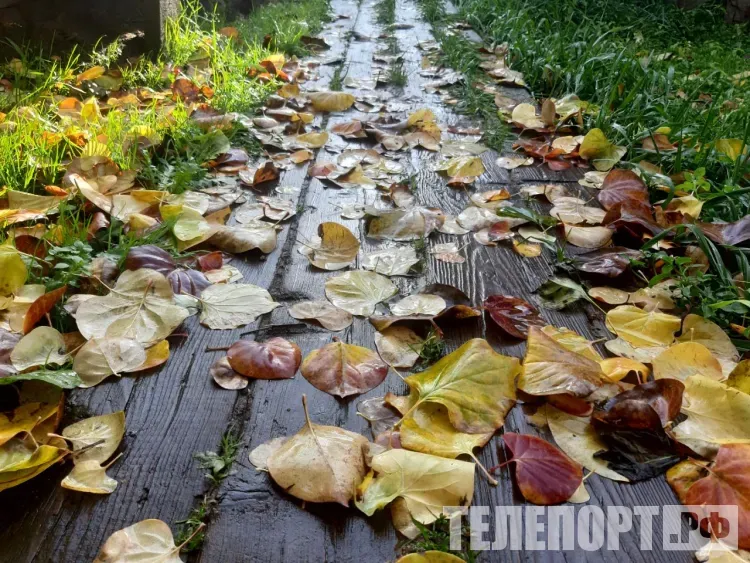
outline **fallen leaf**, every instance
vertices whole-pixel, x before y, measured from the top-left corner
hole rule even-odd
[[[537,327],[533,326],[529,328],[527,350],[518,384],[519,389],[531,395],[542,396],[561,394],[569,394],[581,398],[586,397],[595,391],[602,383],[602,372],[599,364],[590,358],[567,349]]]
[[[420,263],[420,259],[417,255],[416,251],[413,246],[405,246],[401,247],[393,247],[369,253],[364,256],[361,262],[361,266],[366,270],[372,270],[376,272],[387,276],[406,275],[410,275],[415,266]]]
[[[603,132],[599,129],[595,128],[588,132],[581,143],[579,150],[579,156],[585,160],[590,160],[595,168],[600,171],[606,171],[612,169],[614,165],[622,159],[628,151],[625,147],[615,145],[608,140]]]
[[[629,373],[633,372],[637,374],[638,381],[646,381],[650,372],[649,368],[642,363],[628,358],[610,358],[600,361],[600,366],[605,377],[610,381],[619,381],[626,377]]]
[[[357,99],[351,94],[340,92],[308,92],[306,95],[315,110],[323,112],[340,112],[348,110]]]
[[[54,328],[42,326],[36,328],[19,340],[9,356],[14,369],[19,372],[38,366],[55,365],[61,366],[68,362],[69,358],[62,334]]]
[[[172,533],[168,525],[161,520],[147,519],[118,531],[111,535],[103,545],[94,563],[126,563],[137,562],[182,563],[182,559],[179,556],[180,547],[175,546]]]
[[[207,241],[215,247],[230,253],[238,254],[257,249],[266,254],[271,253],[277,246],[277,232],[273,225],[259,220],[253,220],[241,226],[232,226],[220,225],[216,226],[214,234]]]
[[[600,248],[609,244],[615,231],[606,227],[597,226],[593,227],[583,227],[563,224],[565,238],[568,243],[581,248],[596,249]]]
[[[577,270],[590,273],[603,275],[612,278],[617,277],[630,268],[631,260],[636,260],[642,256],[642,252],[622,247],[613,247],[603,248],[576,255],[574,259],[574,265]]]
[[[519,364],[517,359],[497,354],[484,339],[471,339],[457,350],[441,359],[425,371],[410,376],[404,380],[417,395],[417,399],[411,410],[424,403],[439,403],[447,408],[450,420],[454,427],[462,432],[475,433],[493,432],[504,424],[505,417],[515,403],[516,394],[514,381],[519,369]]]
[[[715,323],[695,314],[688,314],[683,320],[681,336],[677,337],[677,342],[694,342],[704,346],[717,358],[722,365],[724,374],[728,375],[734,367],[734,363],[740,359],[740,355],[732,341],[724,330]]]
[[[106,468],[102,467],[98,461],[94,460],[88,460],[76,464],[73,469],[63,480],[60,484],[64,488],[81,492],[97,494],[112,494],[118,485],[117,481],[111,478],[106,475]]]
[[[583,473],[581,465],[574,461],[550,443],[535,436],[506,432],[503,436],[504,443],[511,453],[508,463],[514,463],[516,481],[522,494],[527,501],[539,505],[550,505],[565,502],[574,494],[582,482]]]
[[[621,338],[636,347],[670,346],[674,341],[674,333],[679,330],[682,323],[679,317],[658,312],[647,312],[630,305],[621,305],[609,311],[606,318],[608,327]]]
[[[397,302],[390,305],[390,309],[392,314],[397,316],[424,315],[436,316],[446,309],[447,303],[443,298],[438,295],[424,294],[414,294],[408,296]]]
[[[209,374],[215,382],[218,385],[224,389],[231,390],[237,390],[247,388],[249,384],[248,378],[244,377],[233,369],[229,362],[228,357],[224,356],[213,363],[209,369]]]
[[[265,289],[251,284],[222,284],[211,286],[204,291],[199,299],[202,307],[200,322],[210,328],[215,330],[232,329],[254,322],[257,317],[270,312],[279,306]]]
[[[684,381],[692,375],[701,375],[718,381],[724,379],[720,363],[705,346],[696,342],[682,342],[671,346],[653,360],[652,364],[655,379],[669,378]]]
[[[81,303],[75,315],[79,331],[88,339],[105,336],[129,338],[146,345],[155,343],[164,339],[189,316],[188,311],[174,303],[174,295],[169,281],[161,274],[153,270],[143,268],[135,271],[127,270],[120,275],[113,290],[106,297],[95,296]]]
[[[267,460],[268,471],[275,482],[288,493],[304,501],[313,502],[335,502],[347,506],[355,495],[357,487],[366,474],[364,449],[369,442],[360,435],[337,427],[318,425],[311,422],[305,402],[305,411],[306,425],[296,434],[285,441],[271,453]]]
[[[554,205],[549,211],[549,215],[556,218],[562,222],[568,224],[578,224],[585,223],[591,225],[600,225],[606,214],[604,210],[599,208],[586,206],[586,202],[578,198],[572,197],[560,197],[555,200]]]
[[[646,214],[650,214],[650,209],[649,194],[647,186],[637,174],[631,170],[623,169],[617,169],[609,172],[605,178],[601,186],[601,191],[597,194],[597,198],[604,208],[608,210],[621,206],[625,206],[633,209],[640,210],[645,209]]]
[[[593,346],[593,342],[586,339],[575,332],[566,328],[558,328],[551,325],[548,325],[542,328],[542,332],[570,351],[577,353],[597,362],[602,362],[602,357]]]
[[[297,303],[288,308],[288,312],[292,317],[296,319],[317,321],[323,327],[331,331],[337,332],[343,330],[351,325],[353,321],[353,317],[350,313],[339,308],[326,301],[309,301]]]
[[[0,296],[8,296],[17,292],[24,284],[27,278],[27,268],[19,252],[13,247],[8,240],[4,244],[0,245],[0,272]]]
[[[539,315],[538,311],[531,305],[525,301],[519,298],[500,295],[492,295],[487,298],[483,305],[484,309],[489,312],[490,316],[501,329],[511,336],[522,339],[527,339],[529,328],[533,326],[543,327],[547,324]]]
[[[412,553],[399,558],[395,563],[460,563],[465,560],[446,552],[440,551],[425,551],[418,553]]]
[[[369,316],[373,314],[378,303],[398,293],[398,288],[386,277],[373,272],[356,270],[348,272],[340,276],[329,278],[325,283],[325,290],[326,296],[332,304],[354,315]]]
[[[470,505],[474,490],[474,464],[401,449],[392,449],[373,456],[370,465],[375,474],[374,478],[366,478],[359,487],[355,501],[357,508],[370,517],[378,510],[393,502],[392,511],[395,526],[405,535],[412,538],[419,534],[418,529],[412,524],[411,517],[425,526],[436,520],[446,506]]]
[[[332,222],[324,222],[319,225],[318,230],[319,242],[315,240],[302,247],[301,251],[308,259],[312,265],[325,270],[338,270],[348,267],[356,259],[360,246],[359,240],[345,226]]]
[[[388,372],[388,365],[381,360],[376,353],[367,348],[335,341],[320,349],[314,350],[307,355],[302,363],[301,370],[302,375],[315,387],[327,393],[340,397],[345,397],[366,392],[380,384],[385,378]]]
[[[527,157],[519,155],[511,155],[509,156],[502,156],[496,159],[496,163],[499,167],[507,170],[511,170],[523,166],[530,166],[534,164],[534,157]]]
[[[137,370],[147,360],[147,354],[142,344],[132,339],[120,337],[106,337],[102,338],[93,338],[81,347],[75,357],[73,364],[74,371],[81,377],[82,383],[81,387],[93,387],[111,375],[120,375],[126,372]]]
[[[480,176],[485,172],[485,168],[480,157],[476,156],[457,156],[439,165],[435,170],[439,172],[444,172],[447,176],[452,178],[457,177],[476,177]]]
[[[376,348],[381,358],[389,365],[394,368],[412,368],[420,357],[420,352],[424,343],[424,339],[419,336],[413,331],[407,327],[401,326],[392,326],[380,332],[376,332],[374,336]]]
[[[85,451],[76,455],[76,463],[88,461],[95,461],[101,464],[111,457],[118,447],[124,435],[125,429],[125,411],[119,411],[108,414],[87,418],[68,426],[61,431],[62,436],[72,444],[74,453],[85,448]]]
[[[24,317],[22,333],[26,334],[31,331],[34,327],[54,306],[65,294],[67,290],[67,285],[49,292],[40,297],[31,304]]]
[[[301,350],[297,345],[283,338],[274,337],[264,342],[241,340],[233,344],[227,352],[228,361],[231,367],[240,374],[253,379],[288,379],[293,378],[301,362]]]
[[[511,121],[518,126],[524,129],[540,130],[541,131],[546,130],[547,126],[541,118],[536,113],[536,106],[528,103],[519,103],[513,109],[511,115]]]
[[[541,285],[537,290],[542,302],[542,306],[548,309],[557,310],[561,310],[573,303],[581,299],[587,300],[588,296],[584,288],[569,278],[557,277],[552,277]]]

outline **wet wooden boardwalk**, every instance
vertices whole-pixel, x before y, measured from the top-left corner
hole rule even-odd
[[[127,417],[123,456],[109,471],[120,483],[114,494],[104,497],[73,492],[58,487],[67,467],[52,469],[30,482],[0,494],[0,563],[85,563],[93,560],[104,539],[117,530],[147,518],[159,518],[172,525],[185,517],[209,487],[193,456],[197,452],[217,449],[222,435],[230,426],[243,437],[234,473],[220,486],[216,514],[209,524],[204,548],[187,559],[203,563],[285,562],[381,563],[395,560],[397,539],[386,509],[369,520],[352,507],[307,504],[304,508],[249,464],[247,456],[254,447],[274,437],[294,434],[304,423],[300,397],[306,393],[315,423],[339,426],[371,437],[367,422],[355,413],[358,401],[392,391],[403,394],[407,388],[393,372],[380,387],[352,400],[339,400],[312,387],[299,373],[294,380],[253,382],[239,393],[218,388],[207,374],[210,366],[222,353],[205,353],[206,347],[228,346],[241,337],[263,339],[280,335],[295,341],[305,354],[330,342],[332,334],[291,318],[282,306],[252,325],[233,331],[210,331],[199,326],[196,316],[186,322],[187,338],[172,338],[173,356],[159,373],[150,376],[113,378],[96,388],[71,392],[69,416],[95,415],[125,409]],[[299,243],[313,236],[322,221],[338,221],[360,236],[363,252],[389,245],[366,239],[362,221],[341,219],[341,206],[352,203],[372,203],[381,196],[375,191],[334,189],[308,177],[305,164],[283,173],[280,184],[297,189],[290,196],[305,208],[280,233],[278,249],[265,258],[251,253],[232,262],[244,273],[244,282],[266,287],[277,301],[287,306],[302,300],[324,299],[324,281],[335,274],[314,270],[297,250]],[[469,234],[458,238],[435,233],[428,244],[458,241],[468,262],[448,265],[429,256],[425,275],[418,278],[393,278],[404,296],[422,285],[438,282],[458,286],[478,305],[489,295],[499,293],[535,301],[534,290],[554,272],[551,257],[524,259],[507,246],[488,247],[477,244]],[[325,89],[339,64],[344,66],[347,78],[371,78],[373,54],[384,46],[375,18],[376,0],[332,0],[332,12],[336,17],[322,34],[333,47],[324,56],[342,56],[342,63],[320,66],[320,80],[304,87]],[[431,80],[419,74],[422,55],[416,44],[432,39],[429,26],[422,21],[415,0],[397,0],[397,23],[413,26],[393,32],[404,55],[408,84],[400,95],[406,112],[429,106],[443,126],[463,122],[434,95],[426,93],[422,85]],[[619,561],[648,562],[693,560],[690,553],[640,552],[637,520],[631,533],[622,535],[620,552],[486,552],[479,561]],[[586,481],[593,506],[678,504],[664,478],[631,485],[618,484],[594,475]],[[445,180],[430,170],[438,155],[414,150],[401,161],[418,179],[417,202],[456,215],[468,205],[468,194],[445,187]],[[478,180],[475,190],[507,188],[515,195],[524,183],[546,181],[568,184],[570,191],[580,190],[577,173],[555,172],[536,166],[508,171],[495,167],[496,152],[482,156],[488,171]],[[472,337],[485,337],[500,353],[522,357],[525,347],[480,318],[446,328],[449,351]],[[550,324],[569,327],[593,340],[607,336],[601,317],[583,307],[564,312],[541,311]],[[474,505],[523,505],[506,468],[499,474],[496,488],[477,475]],[[366,319],[356,318],[353,326],[338,335],[345,341],[374,348],[373,328]],[[517,406],[504,426],[507,431],[537,433]],[[498,464],[498,435],[481,451],[480,460],[488,467]],[[326,117],[319,124],[325,127],[369,115],[354,111]],[[333,160],[324,148],[317,157],[319,161]],[[659,523],[655,520],[655,538],[661,538]]]

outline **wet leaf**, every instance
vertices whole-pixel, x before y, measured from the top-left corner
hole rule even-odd
[[[54,328],[42,326],[36,328],[22,338],[16,345],[10,355],[10,359],[15,370],[21,372],[35,366],[58,365],[63,366],[69,359],[62,334]]]
[[[361,264],[362,268],[373,271],[387,276],[406,275],[412,275],[412,270],[420,261],[415,250],[412,246],[388,248],[366,254],[363,258]]]
[[[409,368],[413,367],[419,358],[424,340],[413,331],[407,327],[401,326],[393,326],[383,330],[382,332],[376,332],[374,337],[376,348],[381,358],[389,365],[394,368]]]
[[[65,294],[67,290],[67,285],[66,285],[47,293],[35,300],[27,311],[24,317],[22,333],[28,334],[34,327],[54,306]]]
[[[423,208],[408,208],[383,212],[369,220],[367,237],[377,240],[411,241],[426,237],[441,225],[442,221],[436,217],[435,213]]]
[[[301,362],[301,351],[297,345],[283,338],[275,337],[263,342],[241,340],[235,343],[228,349],[227,356],[229,363],[233,369],[242,375],[255,379],[286,379],[293,378]]]
[[[683,381],[693,375],[701,375],[718,381],[724,379],[720,363],[705,346],[696,342],[682,342],[671,346],[652,361],[655,379],[671,378]]]
[[[724,375],[728,375],[734,368],[734,363],[739,360],[740,355],[728,335],[715,323],[695,314],[689,314],[683,319],[682,333],[676,340],[680,342],[693,342],[705,346],[721,363]]]
[[[547,324],[539,315],[538,311],[531,305],[525,301],[519,298],[500,295],[492,295],[487,298],[483,305],[484,309],[489,312],[490,316],[501,329],[511,336],[526,340],[530,326],[537,326],[541,327]]]
[[[353,95],[342,92],[308,92],[306,95],[315,110],[323,112],[340,112],[348,110],[354,103],[356,99]]]
[[[541,285],[537,290],[542,302],[542,306],[548,309],[557,310],[561,310],[580,299],[589,300],[584,288],[569,278],[553,277]]]
[[[750,239],[750,216],[744,216],[743,218],[733,222],[727,223],[697,223],[697,225],[704,233],[707,237],[716,243],[735,246],[740,244]]]
[[[238,254],[257,249],[266,254],[271,253],[277,246],[277,232],[273,225],[259,220],[254,220],[239,226],[218,225],[213,235],[208,239],[209,243],[218,248],[227,252]]]
[[[609,244],[615,231],[606,227],[582,227],[563,224],[565,238],[568,243],[581,248],[596,249],[600,248]]]
[[[449,178],[460,177],[477,177],[481,175],[485,172],[485,168],[480,157],[476,156],[457,156],[439,165],[435,171],[444,172]]]
[[[376,476],[366,478],[359,488],[355,502],[357,508],[369,516],[391,503],[394,524],[401,533],[412,538],[418,535],[418,529],[413,525],[411,517],[423,524],[428,524],[436,520],[443,511],[444,506],[470,505],[474,490],[474,464],[401,449],[393,449],[373,456],[370,465]]]
[[[248,378],[244,377],[233,369],[229,362],[228,357],[224,356],[213,363],[209,370],[209,374],[218,386],[228,390],[234,390],[245,389],[249,384]]]
[[[509,156],[502,156],[496,159],[496,164],[501,168],[508,170],[512,170],[522,166],[530,166],[534,164],[534,157],[527,157],[519,155],[511,155]]]
[[[106,475],[106,468],[102,467],[98,461],[92,460],[88,460],[76,464],[71,472],[63,480],[60,484],[64,488],[81,492],[97,494],[112,494],[118,485],[117,481],[111,478]]]
[[[567,393],[580,398],[586,397],[595,391],[602,383],[602,372],[598,363],[590,358],[567,349],[537,327],[533,326],[529,328],[527,350],[518,384],[519,389],[531,395],[543,396]]]
[[[209,328],[217,330],[226,329],[233,329],[254,322],[257,317],[270,312],[280,305],[272,299],[268,291],[252,284],[237,284],[223,285],[212,285],[203,292],[200,298],[201,308],[200,322]]]
[[[532,435],[526,435],[509,432],[503,435],[504,443],[511,453],[511,457],[507,462],[515,464],[515,478],[520,490],[526,500],[536,505],[550,505],[565,502],[574,494],[582,482],[582,466],[571,459],[561,451],[548,442]]]
[[[599,201],[605,209],[609,210],[619,206],[624,206],[633,209],[640,210],[645,208],[646,212],[650,214],[650,206],[648,189],[644,182],[633,170],[617,169],[609,172],[605,178],[597,197]]]
[[[342,225],[334,222],[324,222],[318,226],[319,241],[311,241],[309,245],[303,246],[301,251],[308,259],[312,265],[325,270],[338,270],[348,267],[356,259],[360,246],[359,240],[353,235],[349,229]]]
[[[357,487],[366,474],[364,449],[369,442],[360,435],[337,427],[320,425],[312,423],[305,407],[306,424],[300,431],[273,450],[267,460],[268,471],[275,482],[287,492],[293,496],[308,502],[335,502],[347,506],[355,494]]]
[[[87,448],[86,450],[75,457],[76,463],[94,460],[101,464],[111,457],[118,447],[124,435],[125,429],[125,415],[123,411],[88,418],[75,423],[64,428],[61,433],[72,445],[74,452]],[[97,441],[102,443],[94,445]]]
[[[174,304],[174,295],[169,282],[163,275],[153,270],[143,268],[135,271],[126,271],[121,274],[114,288],[108,295],[92,297],[81,303],[75,315],[79,331],[88,339],[95,337],[118,337],[129,338],[146,345],[155,343],[164,339],[189,316],[188,310]]]
[[[132,339],[119,337],[105,337],[103,338],[93,338],[81,347],[74,359],[73,369],[81,377],[82,383],[81,387],[93,387],[111,375],[120,375],[126,372],[137,370],[147,360],[147,354],[142,344]]]
[[[588,132],[581,143],[579,150],[579,154],[582,159],[591,161],[594,167],[600,171],[606,171],[612,169],[615,164],[620,161],[627,151],[625,147],[615,145],[609,141],[601,130],[595,128]]]
[[[378,303],[398,293],[398,288],[387,278],[377,273],[360,270],[347,272],[340,276],[329,278],[325,284],[325,290],[326,296],[333,305],[354,315],[369,316],[373,314]]]
[[[327,301],[309,301],[297,303],[288,308],[288,312],[292,317],[296,319],[317,321],[323,327],[331,331],[337,332],[343,330],[351,325],[353,321],[352,315],[348,312],[333,305]]]
[[[314,350],[304,358],[301,368],[301,373],[312,385],[324,392],[340,397],[345,397],[366,392],[380,384],[385,378],[388,372],[388,365],[381,360],[376,353],[367,348],[336,341],[320,349]]]
[[[608,247],[581,254],[576,255],[575,260],[575,266],[577,270],[590,273],[603,275],[612,278],[617,277],[629,269],[631,260],[637,259],[641,256],[641,252],[623,247]]]
[[[147,519],[118,531],[111,535],[103,545],[94,563],[145,563],[150,562],[157,563],[183,563],[179,555],[180,548],[175,546],[172,533],[168,525],[161,520]]]
[[[560,197],[555,200],[554,205],[549,211],[549,215],[556,218],[562,222],[568,224],[578,224],[585,223],[591,225],[600,225],[604,218],[607,212],[599,208],[586,206],[586,202],[580,199],[572,197]]]
[[[621,305],[607,312],[607,326],[621,338],[636,347],[670,346],[674,341],[674,333],[680,329],[681,322],[679,317],[658,312],[647,312],[630,305]]]
[[[424,315],[435,316],[439,314],[447,308],[447,302],[440,295],[422,294],[416,294],[408,296],[397,302],[390,305],[391,313],[397,316]]]
[[[446,552],[440,551],[424,551],[426,552],[414,553],[406,555],[398,559],[396,563],[459,563],[465,560]]]
[[[558,446],[571,458],[591,471],[611,480],[628,482],[628,479],[608,467],[607,463],[594,455],[598,452],[606,450],[606,446],[590,423],[589,417],[580,417],[571,415],[548,404],[545,412],[547,422],[553,437]]]
[[[8,242],[0,245],[0,296],[8,296],[17,292],[24,284],[27,278],[27,268],[18,251]]]
[[[425,371],[409,376],[405,381],[417,395],[417,399],[412,408],[416,408],[423,403],[439,403],[447,408],[450,420],[454,427],[462,432],[475,433],[492,432],[503,425],[507,414],[515,403],[515,378],[519,370],[519,360],[497,354],[484,339],[471,339],[457,350],[441,359]]]

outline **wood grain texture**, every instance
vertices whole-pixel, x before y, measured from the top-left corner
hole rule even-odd
[[[350,400],[339,400],[314,388],[299,374],[293,380],[253,382],[240,393],[218,389],[208,377],[208,368],[223,352],[204,352],[207,346],[227,346],[241,337],[262,339],[279,335],[297,342],[304,355],[331,342],[332,333],[291,318],[282,306],[252,325],[234,331],[207,331],[193,317],[185,325],[186,338],[172,337],[173,355],[162,371],[142,377],[111,380],[93,389],[72,392],[69,402],[93,415],[125,408],[128,422],[123,457],[109,471],[121,483],[115,494],[102,498],[63,490],[57,485],[68,468],[54,469],[20,487],[0,494],[0,561],[18,563],[80,563],[93,560],[101,544],[114,531],[146,518],[160,518],[171,524],[185,517],[207,486],[192,454],[217,448],[223,432],[230,426],[243,437],[234,472],[220,487],[217,514],[210,523],[203,549],[188,560],[201,563],[290,562],[378,563],[395,560],[397,539],[387,509],[368,519],[354,508],[300,503],[275,486],[266,473],[256,471],[246,457],[253,448],[273,438],[296,433],[305,422],[300,399],[307,395],[312,421],[371,435],[366,421],[356,414],[357,402],[392,391],[403,395],[407,387],[393,371],[377,389]],[[361,240],[362,253],[396,245],[367,239],[363,221],[342,219],[341,207],[353,203],[388,206],[374,190],[340,190],[308,177],[306,165],[284,172],[280,184],[298,189],[293,196],[305,209],[285,225],[276,250],[266,258],[251,253],[233,262],[244,274],[244,282],[266,287],[283,306],[303,300],[324,298],[324,281],[340,273],[314,269],[297,248],[316,234],[321,221],[335,221],[347,226]],[[482,247],[468,235],[457,237],[436,233],[427,244],[457,241],[468,261],[460,265],[438,261],[428,254],[425,275],[415,278],[393,277],[402,297],[431,282],[447,283],[462,289],[477,304],[496,292],[535,301],[535,289],[553,274],[552,256],[524,259],[506,245]],[[332,21],[322,34],[332,47],[325,56],[343,55],[347,78],[371,78],[373,54],[383,46],[375,19],[376,1],[332,0],[332,13],[349,17]],[[403,92],[392,92],[409,103],[410,111],[425,106],[433,110],[441,124],[471,124],[450,111],[436,95],[424,91],[418,42],[433,39],[413,0],[397,0],[397,22],[413,26],[395,31],[409,80]],[[606,561],[671,562],[692,560],[689,553],[640,552],[636,523],[633,532],[621,535],[621,552],[515,552],[506,550],[487,552],[479,561]],[[468,193],[447,188],[445,179],[431,170],[439,156],[425,151],[404,152],[401,161],[416,180],[418,202],[456,215],[468,205]],[[482,156],[488,170],[471,190],[508,188],[518,203],[546,209],[540,202],[522,202],[517,190],[527,182],[564,182],[572,191],[587,194],[577,183],[578,171],[553,172],[537,165],[507,172],[493,164],[498,155],[491,151]],[[677,504],[664,478],[633,485],[620,485],[594,475],[586,481],[593,506]],[[504,335],[483,317],[444,327],[449,351],[472,337],[484,337],[502,354],[523,357],[525,344]],[[598,312],[582,307],[563,312],[542,310],[542,316],[553,325],[568,327],[594,340],[609,335]],[[524,505],[506,466],[498,473],[499,487],[492,487],[477,474],[474,505]],[[337,334],[342,340],[374,349],[373,328],[366,319],[357,318],[351,327]],[[487,468],[504,461],[501,437],[497,436],[481,452],[480,459]],[[335,160],[339,149],[368,145],[332,137],[329,145],[317,154],[317,162]],[[516,406],[504,427],[509,431],[539,434]],[[353,111],[317,118],[322,127],[373,116]],[[306,84],[305,89],[326,88],[336,67],[322,65],[317,80]],[[513,91],[515,99],[529,99],[527,91]],[[662,533],[656,521],[655,539]],[[505,154],[512,152],[510,140]]]

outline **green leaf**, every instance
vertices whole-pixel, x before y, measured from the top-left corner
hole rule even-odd
[[[45,369],[27,373],[0,378],[0,386],[14,383],[18,381],[40,381],[54,385],[63,389],[71,389],[75,388],[83,382],[76,372],[70,369],[56,370],[43,370]]]
[[[560,310],[581,299],[591,301],[584,288],[569,278],[557,277],[553,277],[540,286],[537,291],[541,299],[543,307],[554,310]]]

